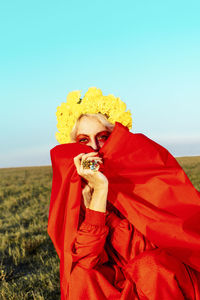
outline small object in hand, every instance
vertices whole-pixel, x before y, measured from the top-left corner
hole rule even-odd
[[[100,166],[99,165],[97,160],[90,161],[88,160],[83,160],[82,165],[84,169],[91,169],[93,171],[98,171]]]

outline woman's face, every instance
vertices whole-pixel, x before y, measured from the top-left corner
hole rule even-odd
[[[104,144],[108,137],[109,137],[110,133],[106,127],[102,124],[95,118],[91,117],[83,116],[80,120],[78,125],[76,138],[76,142],[78,143],[87,145],[93,148],[94,151],[98,151]]]

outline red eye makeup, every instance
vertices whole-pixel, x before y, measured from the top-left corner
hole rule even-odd
[[[76,141],[77,143],[86,144],[89,142],[89,137],[83,135],[79,135],[76,139]]]
[[[90,137],[87,135],[81,134],[76,137],[76,141],[77,143],[86,144],[90,142]],[[110,134],[111,133],[107,131],[104,131],[100,132],[95,136],[97,141],[106,141]]]
[[[109,138],[110,132],[106,131],[102,131],[104,132],[99,132],[101,133],[97,134],[97,140],[101,140],[102,141],[107,140],[108,136]]]

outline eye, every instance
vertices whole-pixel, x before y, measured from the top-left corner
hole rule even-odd
[[[98,136],[98,140],[107,140],[107,139],[109,136],[109,134],[103,134]]]
[[[78,142],[81,143],[87,143],[88,141],[88,139],[86,138],[81,138],[83,139],[79,139]]]

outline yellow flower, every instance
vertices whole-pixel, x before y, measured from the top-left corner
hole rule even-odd
[[[57,107],[56,115],[58,123],[57,124],[57,128],[59,132],[56,132],[56,138],[58,142],[62,144],[70,142],[70,133],[78,117],[82,114],[89,113],[89,114],[100,113],[104,114],[113,125],[117,121],[131,129],[132,125],[132,121],[131,112],[126,110],[126,104],[120,99],[111,94],[104,97],[101,90],[91,86],[88,90],[80,102],[81,96],[81,91],[76,91],[70,92],[67,97],[67,103],[61,103],[61,105]]]
[[[90,88],[89,88],[87,92],[85,94],[84,98],[88,98],[87,99],[91,98],[95,98],[101,96],[102,96],[102,92],[101,90],[96,88],[97,87],[92,87]]]
[[[71,105],[74,104],[78,103],[81,97],[81,91],[73,91],[69,93],[67,97],[67,103]]]

